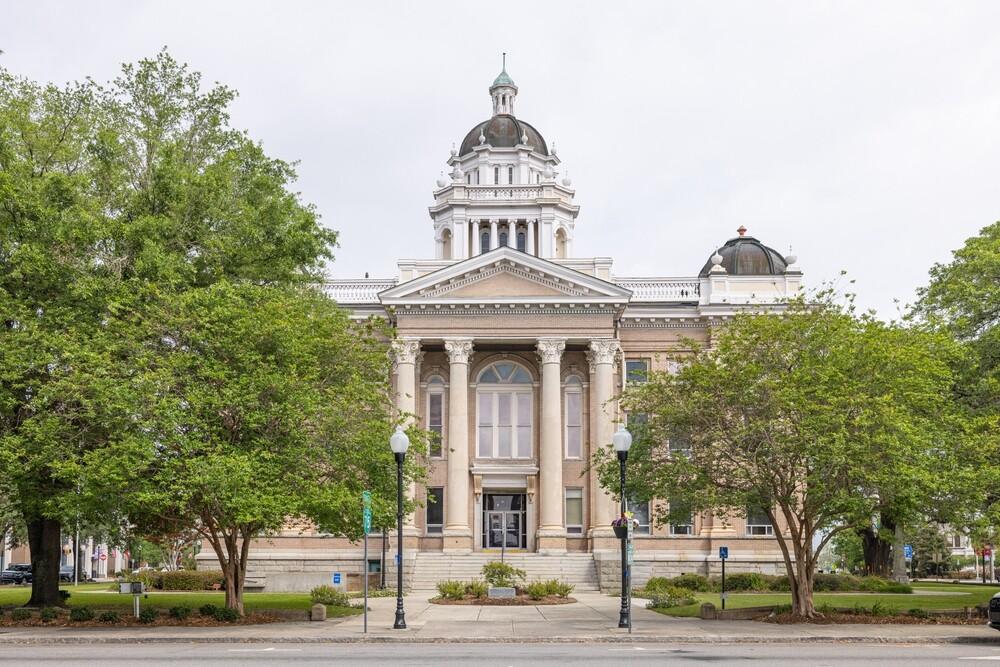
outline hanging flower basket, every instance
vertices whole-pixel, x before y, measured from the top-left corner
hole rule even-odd
[[[613,525],[612,527],[616,538],[621,539],[626,539],[628,532],[628,525]]]

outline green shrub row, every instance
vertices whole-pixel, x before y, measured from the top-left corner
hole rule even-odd
[[[321,585],[313,588],[310,592],[310,597],[313,604],[321,604],[331,606],[339,606],[346,607],[350,606],[350,596],[345,592],[328,585]]]
[[[655,593],[651,594],[646,607],[652,609],[660,609],[691,605],[695,603],[694,591],[690,589],[669,585],[658,588]]]
[[[533,582],[525,586],[523,590],[532,600],[540,600],[548,596],[557,596],[563,598],[568,597],[575,587],[570,584],[562,582],[556,579],[545,581],[539,581]]]
[[[913,589],[910,585],[897,583],[880,577],[859,577],[850,575],[816,574],[814,578],[813,587],[814,592],[864,592],[887,593],[912,593]],[[696,592],[719,592],[721,588],[721,578],[714,576],[710,578],[696,574],[684,574],[673,578],[653,577],[648,580],[644,587],[638,590],[641,595],[649,597],[668,587],[685,589]],[[751,572],[732,574],[726,577],[726,591],[743,592],[786,592],[790,590],[788,576],[774,576]]]
[[[224,576],[221,571],[207,570],[181,570],[168,572],[159,572],[145,571],[126,575],[125,580],[132,582],[142,582],[147,589],[186,591],[212,590],[216,585],[222,587],[224,583]]]
[[[486,598],[489,585],[485,582],[476,580],[467,582],[452,580],[447,580],[437,583],[437,589],[441,598],[451,600],[460,600],[467,597],[480,598]]]

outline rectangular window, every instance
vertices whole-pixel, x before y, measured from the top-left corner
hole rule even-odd
[[[670,533],[674,535],[693,535],[693,519],[692,512],[684,507],[680,506],[676,506],[672,504],[670,508],[671,514]]]
[[[498,185],[499,183],[499,167],[494,167],[494,184]]]
[[[565,416],[566,458],[575,459],[582,458],[582,392],[578,390],[567,389],[565,396]]]
[[[506,459],[531,457],[532,447],[531,411],[532,397],[530,393],[521,391],[481,391],[478,395],[477,423],[478,433],[477,457]]]
[[[444,487],[430,487],[427,489],[426,510],[426,534],[441,534],[444,521]]]
[[[516,456],[519,458],[530,458],[532,449],[531,436],[531,394],[519,393],[517,397],[517,449]]]
[[[482,458],[489,458],[493,456],[493,400],[494,394],[485,393],[479,395],[478,418],[478,456]]]
[[[581,535],[583,532],[583,488],[566,488],[565,493],[565,517],[567,533],[573,535]]]
[[[428,430],[430,432],[429,455],[439,459],[442,455],[442,450],[444,431],[444,394],[440,390],[428,392],[428,410],[427,414]]]
[[[765,510],[759,507],[750,507],[747,511],[746,534],[753,536],[766,536],[773,535],[773,527]]]
[[[512,167],[508,167],[508,184],[514,184],[514,168],[511,166]]]
[[[681,456],[690,456],[692,446],[690,440],[683,436],[674,434],[668,441],[668,448],[670,453]]]
[[[648,378],[649,368],[648,360],[640,359],[630,359],[626,361],[626,382],[630,384],[633,383],[641,383],[646,382]]]
[[[634,532],[638,534],[650,534],[650,505],[648,501],[638,501],[630,498],[627,503],[627,509],[634,514],[632,518],[638,521],[638,526]]]

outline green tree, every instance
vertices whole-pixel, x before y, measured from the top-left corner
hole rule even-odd
[[[145,515],[176,518],[200,532],[215,552],[226,579],[226,604],[242,612],[244,579],[252,540],[281,530],[288,522],[308,521],[327,533],[361,537],[360,493],[371,490],[374,504],[383,513],[395,504],[395,462],[388,444],[394,422],[387,339],[378,326],[354,324],[335,303],[311,288],[282,288],[221,282],[204,289],[188,291],[164,302],[153,322],[158,345],[148,351],[141,368],[143,390],[136,392],[152,465],[133,501]]]
[[[291,164],[268,157],[259,144],[229,126],[228,107],[236,93],[222,85],[203,90],[199,76],[164,53],[123,68],[123,75],[105,87],[90,81],[63,87],[35,83],[0,69],[0,324],[0,477],[7,477],[15,491],[14,504],[25,520],[34,571],[31,606],[57,605],[61,523],[66,517],[96,522],[111,512],[132,478],[135,453],[143,450],[132,441],[130,361],[144,347],[143,328],[117,326],[118,319],[155,310],[158,300],[222,280],[277,284],[314,279],[337,237],[319,225],[315,212],[289,188],[296,175]],[[124,462],[116,468],[107,464],[107,459]]]
[[[633,487],[640,497],[659,498],[683,497],[698,511],[745,513],[760,507],[771,521],[791,585],[794,614],[814,616],[812,585],[818,555],[837,533],[868,522],[884,496],[891,494],[895,507],[925,506],[935,496],[938,460],[946,454],[954,436],[954,417],[951,405],[952,375],[947,356],[954,353],[948,337],[878,322],[836,305],[828,296],[816,303],[794,302],[781,314],[743,312],[714,334],[711,348],[695,347],[676,374],[654,374],[647,383],[632,386],[622,399],[628,412],[647,414],[646,435],[628,458]],[[614,489],[615,464],[604,451],[598,455],[604,488]],[[671,452],[669,439],[687,444]]]

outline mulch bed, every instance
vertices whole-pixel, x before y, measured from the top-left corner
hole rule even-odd
[[[754,619],[763,622],[782,624],[796,624],[803,623],[829,625],[834,624],[896,624],[919,625],[983,625],[986,621],[981,618],[968,619],[964,617],[952,616],[937,616],[921,617],[909,615],[897,615],[879,616],[868,614],[861,614],[832,612],[813,618],[805,618],[794,616],[790,613],[764,616]]]
[[[526,595],[520,595],[513,598],[467,598],[459,600],[447,599],[436,597],[429,600],[432,604],[450,605],[507,606],[557,605],[575,603],[577,599],[570,597],[561,597],[550,595],[538,600],[533,599]]]
[[[219,621],[213,618],[200,616],[196,613],[183,620],[175,619],[162,612],[153,623],[142,623],[130,613],[121,615],[121,621],[111,623],[102,622],[95,619],[88,621],[71,621],[67,614],[61,614],[57,619],[50,621],[43,621],[37,615],[28,620],[20,621],[15,621],[6,613],[0,620],[0,627],[98,627],[103,628],[171,626],[200,627],[265,624],[285,621],[286,619],[273,615],[264,613],[251,613],[234,622]]]

